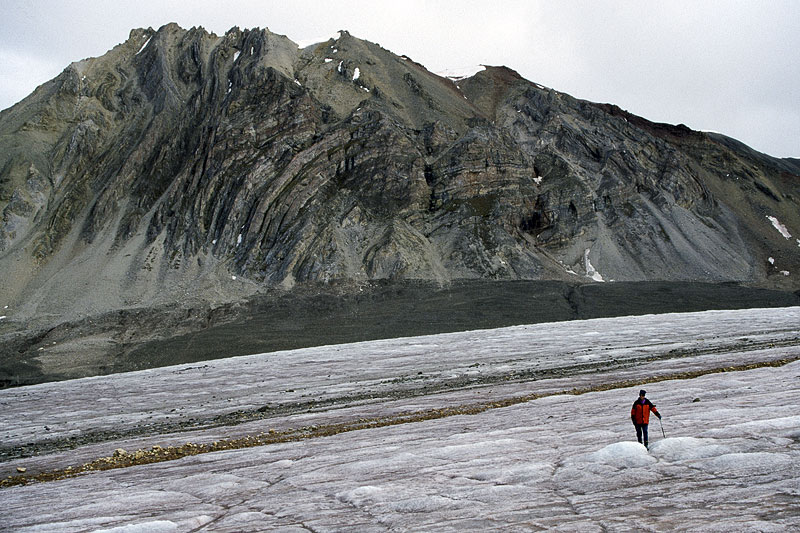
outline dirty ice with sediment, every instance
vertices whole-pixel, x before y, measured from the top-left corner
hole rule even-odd
[[[271,445],[208,453],[167,462],[85,474],[72,478],[0,489],[0,530],[77,532],[292,531],[798,531],[800,521],[800,307],[641,316],[545,324],[293,350],[0,391],[0,433],[5,451],[39,445],[40,455],[2,459],[0,473],[4,479],[21,466],[32,472],[80,464],[116,450],[194,442],[371,417],[388,419],[401,412],[424,412],[450,406],[484,405],[477,413],[365,429]],[[665,417],[650,423],[650,451],[637,443],[628,412],[641,387]],[[48,449],[47,442],[104,431],[105,437],[71,450]],[[260,413],[241,424],[202,427],[202,420],[234,413]],[[504,399],[524,397],[527,401],[500,403]],[[192,430],[180,420],[196,420]],[[755,366],[780,360],[779,366]]]

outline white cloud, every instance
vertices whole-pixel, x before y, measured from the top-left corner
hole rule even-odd
[[[71,2],[37,2],[35,6],[21,0],[7,0],[0,26],[0,49],[21,50],[40,64],[57,64],[54,75],[73,61],[103,53],[126,38],[133,27],[158,27],[172,20],[184,27],[201,26],[220,35],[234,25],[243,28],[266,27],[297,42],[321,41],[343,29],[399,54],[405,54],[435,72],[464,65],[507,65],[531,80],[587,100],[615,103],[650,120],[686,124],[693,128],[719,131],[775,156],[800,156],[800,141],[797,103],[800,99],[800,62],[794,61],[800,42],[795,23],[800,19],[800,2],[776,0],[768,3],[707,1],[699,4],[685,0],[658,4],[623,3],[607,1],[505,1],[501,4],[466,0],[441,2],[360,0],[344,3],[313,1],[290,2],[241,0],[233,8],[223,2],[203,0],[192,2],[121,1],[110,4],[87,0]],[[13,103],[6,94],[24,95],[53,75],[33,69],[22,80],[18,70],[0,60],[0,108]]]

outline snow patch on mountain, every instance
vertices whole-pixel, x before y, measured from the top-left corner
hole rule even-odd
[[[589,258],[590,249],[585,249],[584,259],[586,272],[586,276],[592,279],[597,282],[603,282],[605,281],[603,277],[595,268],[592,264]]]
[[[95,533],[175,533],[179,531],[179,526],[175,522],[160,520],[151,521],[105,529],[96,530]]]
[[[784,238],[789,239],[792,237],[786,226],[781,223],[776,217],[772,216],[768,216],[765,218],[769,219],[772,224],[779,232]]]
[[[446,69],[435,72],[437,75],[456,81],[462,80],[473,76],[479,72],[485,70],[485,65],[469,65],[471,66],[466,66]]]
[[[152,36],[145,41],[145,42],[136,53],[136,55],[139,55],[147,46],[150,42],[152,38]]]
[[[648,454],[647,449],[640,445],[639,443],[630,441],[631,442],[618,442],[610,444],[593,453],[577,458],[575,462],[603,464],[611,465],[620,468],[631,468],[644,467],[653,464],[658,460]]]

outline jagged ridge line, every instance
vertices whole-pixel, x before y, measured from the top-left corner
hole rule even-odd
[[[209,444],[187,443],[183,445],[166,447],[154,446],[149,450],[142,449],[129,453],[117,453],[110,457],[100,458],[75,468],[57,469],[32,475],[19,475],[0,480],[0,489],[38,482],[46,482],[72,478],[88,473],[164,462],[212,452],[248,448],[327,437],[349,432],[433,420],[462,415],[476,415],[494,409],[508,407],[547,397],[562,395],[577,395],[631,387],[646,382],[652,383],[680,379],[692,379],[710,374],[745,371],[769,367],[780,367],[800,360],[800,356],[775,360],[686,372],[681,372],[619,381],[587,387],[568,389],[545,393],[536,393],[492,401],[391,415],[386,417],[361,418],[356,421],[304,427],[245,436],[229,440],[215,441]]]

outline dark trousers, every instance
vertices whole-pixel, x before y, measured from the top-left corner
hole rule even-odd
[[[648,444],[648,424],[635,424],[636,431],[637,435],[637,439],[639,443],[643,442],[645,446]]]

